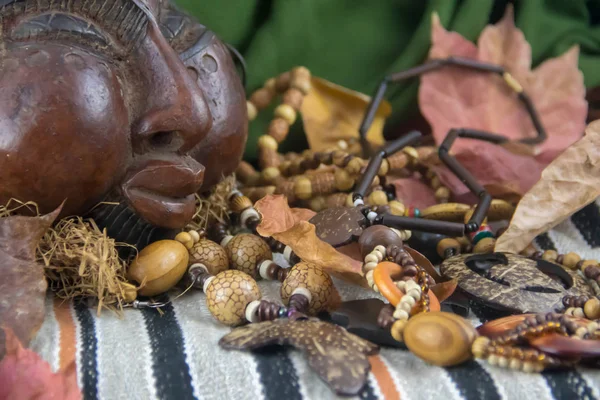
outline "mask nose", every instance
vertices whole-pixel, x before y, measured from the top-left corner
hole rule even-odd
[[[173,152],[185,154],[198,144],[207,134],[212,126],[212,117],[203,93],[175,52],[164,38],[155,22],[150,21],[147,34],[140,48],[145,86],[139,89],[142,94],[141,102],[144,106],[140,117],[133,127],[133,147],[135,153],[142,154],[152,151],[163,152]]]

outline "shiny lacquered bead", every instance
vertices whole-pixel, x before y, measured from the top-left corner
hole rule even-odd
[[[329,310],[339,299],[339,295],[330,276],[320,267],[314,264],[306,262],[300,262],[290,269],[286,277],[281,286],[280,294],[285,305],[288,305],[290,298],[296,289],[301,288],[307,289],[310,293],[311,300],[308,309],[309,314],[315,314],[321,311]]]
[[[272,258],[272,253],[268,245],[264,240],[257,236],[252,234],[238,234],[229,241],[225,247],[225,250],[230,261],[232,268],[246,273],[255,278],[258,278],[258,264],[262,261],[267,260]]]
[[[225,250],[225,249],[218,244],[208,239],[202,239],[190,249],[190,258],[189,263],[191,264],[200,263],[204,265],[210,274],[215,275],[228,269],[229,265],[229,259]]]
[[[209,282],[205,290],[208,309],[215,318],[220,322],[227,325],[234,326],[244,323],[246,320],[245,316],[246,306],[253,301],[261,300],[261,293],[254,279],[249,275],[243,272],[234,270],[228,270],[218,274],[216,277]]]
[[[403,331],[403,340],[409,350],[422,359],[432,364],[440,366],[447,366],[458,365],[472,357],[471,346],[477,335],[476,331],[468,321],[458,315],[439,311],[441,312],[421,313],[409,319]]]

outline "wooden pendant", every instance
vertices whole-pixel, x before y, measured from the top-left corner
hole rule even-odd
[[[556,334],[552,334],[539,337],[531,338],[528,343],[533,347],[547,354],[562,358],[567,358],[580,359],[578,358],[595,359],[600,358],[600,343],[596,340],[583,340],[578,338],[568,337]]]
[[[470,322],[454,314],[443,312],[431,312],[429,313],[421,313],[409,319],[403,332],[404,341],[409,350],[422,359],[432,364],[440,366],[448,366],[457,365],[471,358],[471,345],[477,334]]]
[[[507,310],[518,313],[543,313],[563,310],[562,298],[566,295],[593,297],[593,291],[581,276],[558,265],[544,260],[533,260],[519,255],[499,253],[490,254],[469,254],[452,257],[444,261],[440,268],[443,276],[449,279],[457,279],[459,288],[464,292],[489,307]]]
[[[321,211],[311,218],[309,222],[315,225],[317,237],[334,247],[339,247],[350,243],[358,239],[367,225],[367,219],[359,209],[355,207],[333,207]]]
[[[376,354],[379,350],[377,346],[350,333],[338,326],[315,319],[296,320],[280,319],[279,320],[255,323],[236,329],[221,339],[219,343],[224,349],[247,350],[256,349],[273,345],[290,346],[302,351],[307,358],[310,366],[338,395],[356,395],[362,388],[366,382],[370,368],[369,360],[367,356]]]

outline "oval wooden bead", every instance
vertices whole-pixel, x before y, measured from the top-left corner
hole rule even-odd
[[[225,250],[230,261],[232,268],[246,273],[255,278],[259,277],[257,266],[262,261],[272,259],[272,253],[266,242],[258,236],[251,234],[238,234],[225,245]]]
[[[189,256],[188,249],[180,242],[173,240],[163,240],[152,243],[143,249],[129,266],[127,276],[129,280],[141,283],[145,281],[145,285],[137,292],[143,296],[154,296],[165,292],[172,288],[183,276],[188,266]]]
[[[358,241],[362,258],[366,257],[377,245],[381,245],[387,248],[389,245],[395,245],[401,248],[403,245],[403,241],[399,235],[391,229],[383,225],[375,225],[365,228]]]
[[[600,347],[597,340],[582,340],[578,338],[567,337],[556,334],[552,334],[539,337],[534,337],[529,340],[529,344],[533,347],[543,352],[553,356],[564,358],[571,358],[575,359],[582,358],[600,358]]]
[[[229,259],[225,249],[215,242],[207,239],[202,239],[197,243],[196,243],[190,251],[190,257],[189,264],[200,263],[206,266],[207,269],[210,274],[215,275],[228,269],[229,265]]]
[[[311,294],[311,300],[309,306],[308,313],[313,314],[317,314],[318,312],[327,310],[339,300],[339,295],[330,276],[320,267],[314,264],[306,262],[300,262],[290,269],[286,277],[281,286],[280,293],[282,299],[285,305],[288,305],[291,296],[295,289],[300,288],[307,288]]]
[[[586,302],[584,306],[584,311],[585,315],[588,319],[592,319],[594,320],[600,318],[600,301],[597,297],[593,297]]]
[[[228,270],[218,274],[210,283],[206,291],[206,298],[208,309],[215,318],[222,323],[232,326],[240,325],[245,322],[245,313],[246,307],[250,302],[261,299],[261,293],[254,279],[249,275],[243,272],[234,270]]]
[[[438,366],[450,366],[457,365],[471,358],[471,346],[477,335],[476,331],[468,321],[458,315],[444,312],[432,312],[428,313],[421,313],[411,318],[404,328],[403,335],[404,342],[410,351],[425,361]]]

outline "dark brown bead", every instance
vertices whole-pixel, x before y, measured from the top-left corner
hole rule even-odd
[[[396,256],[397,256],[401,249],[401,248],[395,245],[391,246],[386,247],[386,257],[390,258],[390,259],[394,260]]]
[[[382,307],[378,316],[377,322],[380,327],[384,329],[390,329],[395,321],[393,317],[394,307],[389,304],[387,304]]]
[[[259,305],[258,310],[258,318],[260,322],[267,321],[271,321],[277,319],[279,315],[279,311],[280,307],[279,305],[267,300],[262,300]]]
[[[301,294],[294,294],[290,297],[289,301],[289,305],[288,308],[293,309],[302,313],[306,313],[308,311],[308,307],[310,303],[307,297]]]
[[[283,97],[282,102],[289,105],[297,111],[299,111],[302,105],[304,98],[304,94],[298,89],[294,88],[290,88],[284,93]]]
[[[251,230],[254,231],[255,231],[257,227],[260,223],[260,219],[256,217],[250,217],[246,222],[246,227]]]
[[[592,267],[587,267],[584,272],[585,272],[585,276],[589,279],[591,279],[596,280],[599,276],[600,278],[600,267],[596,266],[590,266]]]
[[[289,268],[281,268],[278,270],[277,279],[278,281],[283,282],[286,278],[288,274],[289,270]]]
[[[195,281],[194,286],[196,288],[203,290],[205,282],[210,278],[214,275],[212,275],[207,273],[202,273],[204,274],[199,275]]]
[[[355,158],[355,156],[351,154],[348,154],[344,159],[341,166],[344,167],[345,167],[349,164],[351,160]]]
[[[276,264],[277,263],[271,262],[267,268],[267,269],[266,273],[269,279],[273,280],[277,280],[279,272],[279,271],[283,268]]]
[[[418,271],[417,272],[417,268],[414,266],[407,266],[409,267],[404,267],[402,272],[403,276],[412,277],[416,276]]]
[[[209,233],[209,239],[217,243],[220,243],[227,235],[227,227],[225,224],[221,223],[216,223],[210,228]]]
[[[543,254],[543,251],[538,251],[533,254],[532,258],[537,259],[538,259],[542,258]]]
[[[403,244],[402,240],[396,232],[385,226],[381,225],[374,225],[364,230],[359,239],[359,245],[362,257],[366,257],[370,253],[371,253],[376,246],[381,245],[387,248],[389,246],[394,245],[400,248]]]
[[[559,254],[556,260],[556,261],[558,264],[562,264],[564,259],[564,255],[563,254]]]

